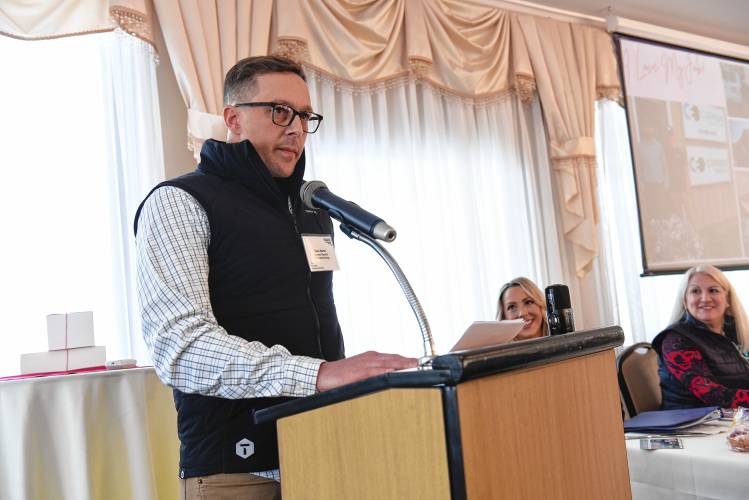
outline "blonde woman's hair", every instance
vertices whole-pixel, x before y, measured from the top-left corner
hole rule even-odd
[[[498,300],[496,318],[498,320],[506,319],[504,314],[503,301],[504,295],[509,288],[515,287],[519,287],[532,299],[534,303],[540,306],[542,310],[542,316],[541,331],[542,336],[547,335],[548,327],[546,315],[546,304],[544,294],[533,281],[525,277],[518,277],[506,283],[501,287]]]
[[[736,332],[738,341],[744,349],[749,348],[749,322],[746,313],[735,289],[725,275],[717,268],[711,265],[691,267],[684,275],[679,286],[676,300],[670,320],[671,324],[678,322],[683,316],[686,311],[686,295],[689,282],[695,274],[703,274],[708,276],[715,280],[727,293],[727,299],[728,307],[725,314],[727,316],[731,316],[735,322]]]

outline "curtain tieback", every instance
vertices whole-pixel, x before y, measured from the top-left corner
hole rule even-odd
[[[549,141],[550,155],[552,160],[560,160],[578,157],[595,157],[595,143],[593,137],[580,137],[562,142],[554,141]]]
[[[188,129],[191,135],[199,139],[205,140],[210,138],[223,141],[227,140],[227,129],[224,122],[223,116],[192,109],[188,109]]]

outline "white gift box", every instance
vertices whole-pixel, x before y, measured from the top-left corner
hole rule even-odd
[[[89,311],[64,314],[52,314],[47,316],[47,323],[48,345],[50,351],[94,346],[93,312]]]
[[[105,346],[86,347],[42,352],[21,354],[21,374],[67,371],[104,365],[106,361],[106,351]]]

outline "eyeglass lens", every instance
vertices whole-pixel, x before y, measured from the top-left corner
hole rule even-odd
[[[317,115],[302,111],[301,113],[288,106],[279,104],[273,107],[273,122],[280,126],[289,126],[297,114],[298,116],[299,114],[303,130],[308,133],[312,133],[316,131],[320,123],[320,119]]]

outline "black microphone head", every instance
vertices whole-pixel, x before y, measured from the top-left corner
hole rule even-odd
[[[572,332],[575,330],[574,321],[574,317],[571,306],[569,288],[564,285],[557,284],[549,286],[545,289],[546,305],[548,326],[550,335],[558,335]]]
[[[300,196],[305,206],[310,209],[314,209],[318,208],[312,203],[312,197],[316,191],[323,188],[327,189],[326,184],[320,181],[315,180],[311,181],[308,181],[303,184],[300,189]]]
[[[548,286],[545,290],[547,305],[548,309],[567,309],[571,308],[571,303],[569,289],[566,285],[556,284]]]

